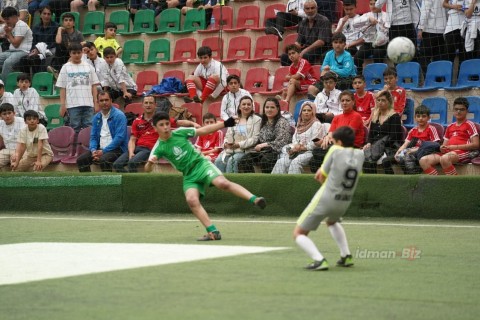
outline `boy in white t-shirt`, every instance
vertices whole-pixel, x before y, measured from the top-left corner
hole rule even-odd
[[[0,115],[2,120],[0,120],[0,143],[6,147],[0,150],[0,170],[7,166],[10,166],[12,156],[14,156],[18,138],[21,130],[25,125],[23,118],[15,116],[14,106],[9,103],[4,103],[0,105]]]
[[[26,73],[23,73],[17,76],[17,88],[14,92],[13,97],[15,111],[17,116],[22,117],[27,110],[33,110],[39,113],[40,119],[40,123],[46,126],[47,124],[47,118],[40,103],[40,97],[36,89],[30,87],[31,85],[30,75]]]
[[[94,109],[98,110],[96,99],[93,98],[97,96],[97,87],[99,80],[92,66],[88,65],[86,62],[82,61],[82,45],[78,43],[72,43],[69,48],[70,60],[62,68],[55,86],[60,87],[60,94],[61,114],[63,115],[68,111],[70,126],[77,132],[86,127],[91,126],[94,113]]]
[[[29,171],[33,169],[33,171],[41,171],[53,160],[53,153],[48,141],[48,134],[46,128],[41,124],[39,124],[39,114],[33,110],[27,110],[24,114],[24,118],[26,125],[20,132],[15,153],[11,160],[12,171]]]

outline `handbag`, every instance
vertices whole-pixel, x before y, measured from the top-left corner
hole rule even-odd
[[[387,143],[389,139],[389,138],[388,134],[380,139],[371,144],[370,148],[368,148],[364,150],[365,160],[369,162],[376,162],[382,157],[385,152],[386,143]]]

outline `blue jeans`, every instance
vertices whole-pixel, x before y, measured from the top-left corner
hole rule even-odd
[[[88,127],[92,125],[92,119],[94,115],[94,108],[89,106],[81,106],[77,107],[69,108],[67,110],[69,118],[69,126],[73,128],[77,133],[82,129]]]
[[[227,155],[225,158],[226,163],[225,164],[222,160],[224,153],[223,151],[216,159],[214,163],[217,168],[224,173],[238,173],[238,164],[241,159],[245,156],[245,153],[243,152],[234,153],[233,155]]]
[[[138,171],[137,168],[140,165],[146,163],[149,157],[151,150],[148,148],[140,146],[136,146],[134,152],[135,156],[129,159],[129,153],[127,152],[123,153],[113,164],[113,168],[118,172],[126,172],[135,173]],[[129,165],[128,166],[128,170],[125,170],[125,166]]]
[[[51,0],[32,0],[28,5],[28,9],[29,13],[33,16],[37,10],[46,6],[49,5],[50,1]]]
[[[28,53],[24,51],[18,50],[10,50],[0,53],[0,66],[2,69],[1,75],[1,79],[5,82],[9,74],[13,72],[13,68],[21,59],[23,57],[28,55]]]

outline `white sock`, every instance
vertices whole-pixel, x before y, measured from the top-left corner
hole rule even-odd
[[[342,226],[339,222],[336,223],[328,227],[332,237],[336,242],[340,250],[340,253],[342,257],[344,257],[351,254],[349,249],[347,240],[345,232]]]
[[[304,235],[298,235],[295,240],[298,246],[308,254],[312,259],[316,261],[320,261],[324,259],[323,255],[321,254],[312,240],[308,237]]]

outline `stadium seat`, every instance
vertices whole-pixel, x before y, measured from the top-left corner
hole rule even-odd
[[[452,87],[445,87],[446,90],[456,91],[459,90],[465,90],[473,88],[477,88],[480,87],[480,59],[472,59],[470,60],[466,60],[462,62],[460,66],[456,85]]]
[[[227,70],[230,76],[231,75],[237,75],[241,80],[241,70],[237,68],[227,68]]]
[[[402,140],[403,142],[406,138],[408,134],[408,129],[403,125],[401,125],[402,133]]]
[[[224,56],[223,51],[224,42],[223,38],[217,37],[219,36],[215,36],[213,37],[209,37],[202,40],[201,46],[207,46],[211,48],[212,52],[212,58],[218,60],[218,61],[222,61]]]
[[[420,74],[421,71],[419,62],[408,62],[397,64],[396,68],[398,77],[397,85],[406,89],[418,88],[419,84]]]
[[[122,61],[126,64],[135,63],[144,61],[144,41],[139,39],[131,39],[124,42],[124,50],[122,54]]]
[[[265,26],[267,19],[277,18],[276,17],[276,11],[282,12],[286,12],[286,5],[283,3],[275,3],[266,6],[263,18],[263,28],[261,29],[265,28]]]
[[[447,113],[448,115],[448,100],[444,97],[428,97],[424,99],[421,104],[427,106],[430,110],[431,122],[437,123],[443,126],[447,126],[448,124]]]
[[[364,76],[366,81],[366,90],[371,91],[376,90],[380,90],[384,87],[383,71],[387,68],[387,64],[383,63],[371,63],[366,65],[363,71]]]
[[[320,80],[321,74],[321,69],[322,65],[315,64],[317,65],[312,65],[312,74],[315,79]]]
[[[75,132],[73,128],[68,126],[62,126],[53,129],[48,132],[48,140],[54,155],[51,163],[59,163],[63,159],[72,155],[74,147],[74,140]]]
[[[178,79],[183,83],[185,82],[185,74],[183,70],[179,70],[173,69],[175,70],[170,70],[165,72],[163,76],[163,78],[172,77],[174,77]]]
[[[425,78],[425,83],[423,87],[417,88],[413,88],[410,90],[417,92],[423,92],[428,91],[437,90],[441,88],[451,87],[452,82],[453,64],[451,61],[442,60],[440,61],[435,61],[428,64],[426,73]]]
[[[144,110],[143,109],[143,105],[140,101],[139,103],[131,103],[126,106],[125,107],[124,112],[126,113],[131,112],[137,115],[137,116],[143,114]]]
[[[60,104],[50,104],[46,106],[45,105],[44,111],[46,116],[48,120],[46,128],[49,130],[59,127],[63,126],[64,124],[64,118],[60,113],[61,108]]]
[[[54,75],[48,72],[38,72],[36,73],[35,73],[32,79],[32,88],[36,89],[36,90],[41,97],[48,98],[58,98],[59,94],[55,92],[54,91],[55,87],[54,86]]]
[[[407,96],[406,103],[403,115],[406,117],[402,118],[403,124],[407,129],[411,129],[412,128],[416,125],[414,119],[414,113],[415,103],[413,99]]]
[[[237,23],[235,28],[229,29],[225,28],[224,31],[229,32],[234,32],[243,31],[247,29],[259,29],[260,11],[259,6],[255,5],[244,5],[239,8],[237,14]]]
[[[158,73],[156,70],[143,70],[145,71],[140,71],[137,75],[136,79],[137,89],[137,94],[138,96],[142,96],[144,92],[149,90],[146,90],[146,86],[151,86],[149,87],[159,84]]]
[[[163,62],[163,64],[179,64],[183,62],[187,62],[189,60],[196,60],[196,50],[197,52],[196,43],[196,38],[188,38],[184,38],[178,39],[175,43],[175,47],[173,55],[173,60]]]
[[[251,55],[251,38],[247,36],[235,36],[230,39],[227,52],[227,57],[222,62],[233,62],[239,60],[250,59]]]
[[[202,30],[197,30],[198,33],[209,33],[218,32],[220,26],[224,29],[233,29],[233,8],[230,6],[214,6],[212,12],[212,16],[215,20],[214,26],[209,26],[208,29]]]
[[[263,61],[267,60],[274,61],[280,61],[278,54],[278,37],[274,35],[262,35],[257,38],[256,43],[254,54],[253,58],[249,59],[242,59],[242,61],[247,62]]]
[[[300,109],[303,103],[311,100],[305,99],[304,99],[297,101],[297,102],[295,106],[294,113],[294,118],[296,124],[298,122],[299,112],[300,114]]]
[[[182,107],[184,107],[193,115],[191,116],[195,119],[193,121],[201,125],[202,125],[203,109],[203,108],[202,104],[193,102],[191,103],[186,103],[182,104]]]
[[[285,100],[281,100],[279,101],[280,105],[280,110],[283,112],[289,112],[289,105]]]
[[[275,95],[280,94],[283,90],[288,84],[288,80],[284,79],[289,73],[289,71],[290,67],[286,66],[282,66],[278,68],[277,68],[274,75],[274,79],[272,89],[271,91],[267,91],[267,90],[259,92],[260,94],[265,95]]]
[[[476,96],[466,96],[465,98],[468,100],[469,104],[468,113],[467,118],[472,121],[476,123],[480,123],[480,97]]]
[[[208,107],[208,112],[213,114],[217,119],[217,120],[221,118],[221,101],[211,103]]]
[[[63,20],[63,16],[67,13],[72,14],[75,18],[75,29],[81,31],[80,26],[80,13],[78,12],[65,12],[61,14],[59,20],[61,25]]]
[[[248,91],[252,94],[262,92],[260,91],[265,91],[268,87],[269,72],[267,68],[261,67],[252,68],[248,69],[245,80],[244,89]]]
[[[71,165],[76,165],[76,161],[79,156],[84,153],[88,151],[89,151],[90,137],[91,127],[88,127],[81,129],[79,133],[78,132],[77,145],[73,155],[62,158],[61,161],[62,164]]]
[[[126,7],[128,5],[128,1],[118,1],[120,0],[114,1],[108,1],[102,0],[102,3],[108,7]],[[106,5],[105,3],[106,1]]]
[[[13,93],[17,88],[17,79],[18,75],[22,74],[22,72],[12,72],[10,73],[9,73],[5,82],[5,91],[13,94]]]
[[[204,30],[206,27],[205,9],[199,9],[201,10],[196,9],[198,10],[188,10],[186,13],[182,29],[177,31],[173,30],[169,31],[173,34],[182,34],[191,33],[197,30]]]
[[[117,34],[122,34],[128,32],[129,32],[130,26],[130,13],[126,10],[118,10],[111,12],[111,13],[109,17],[109,21],[116,24],[117,28]]]
[[[84,19],[84,23],[82,33],[84,35],[104,35],[105,13],[102,11],[88,11],[85,15]]]
[[[298,37],[298,33],[293,33],[286,35],[283,40],[282,54],[283,53],[285,53],[286,47],[291,44],[294,44],[296,41]]]
[[[432,122],[430,122],[430,126],[431,125],[436,128],[438,135],[440,139],[440,142],[443,142],[443,138],[445,129],[444,126],[438,123]]]
[[[144,64],[154,64],[159,63],[170,60],[170,41],[166,38],[157,38],[150,42],[148,53],[147,60],[143,62],[137,62],[135,63],[141,65]]]
[[[154,18],[154,11],[150,9],[141,9],[143,10],[139,10],[135,13],[133,26],[133,30],[129,32],[124,32],[121,34],[126,35],[138,35],[142,33],[146,33],[154,31],[154,25],[155,27]]]
[[[159,16],[158,30],[156,31],[147,32],[147,34],[158,34],[170,32],[175,31],[179,31],[181,27],[181,11],[176,8],[169,8],[162,11]]]

